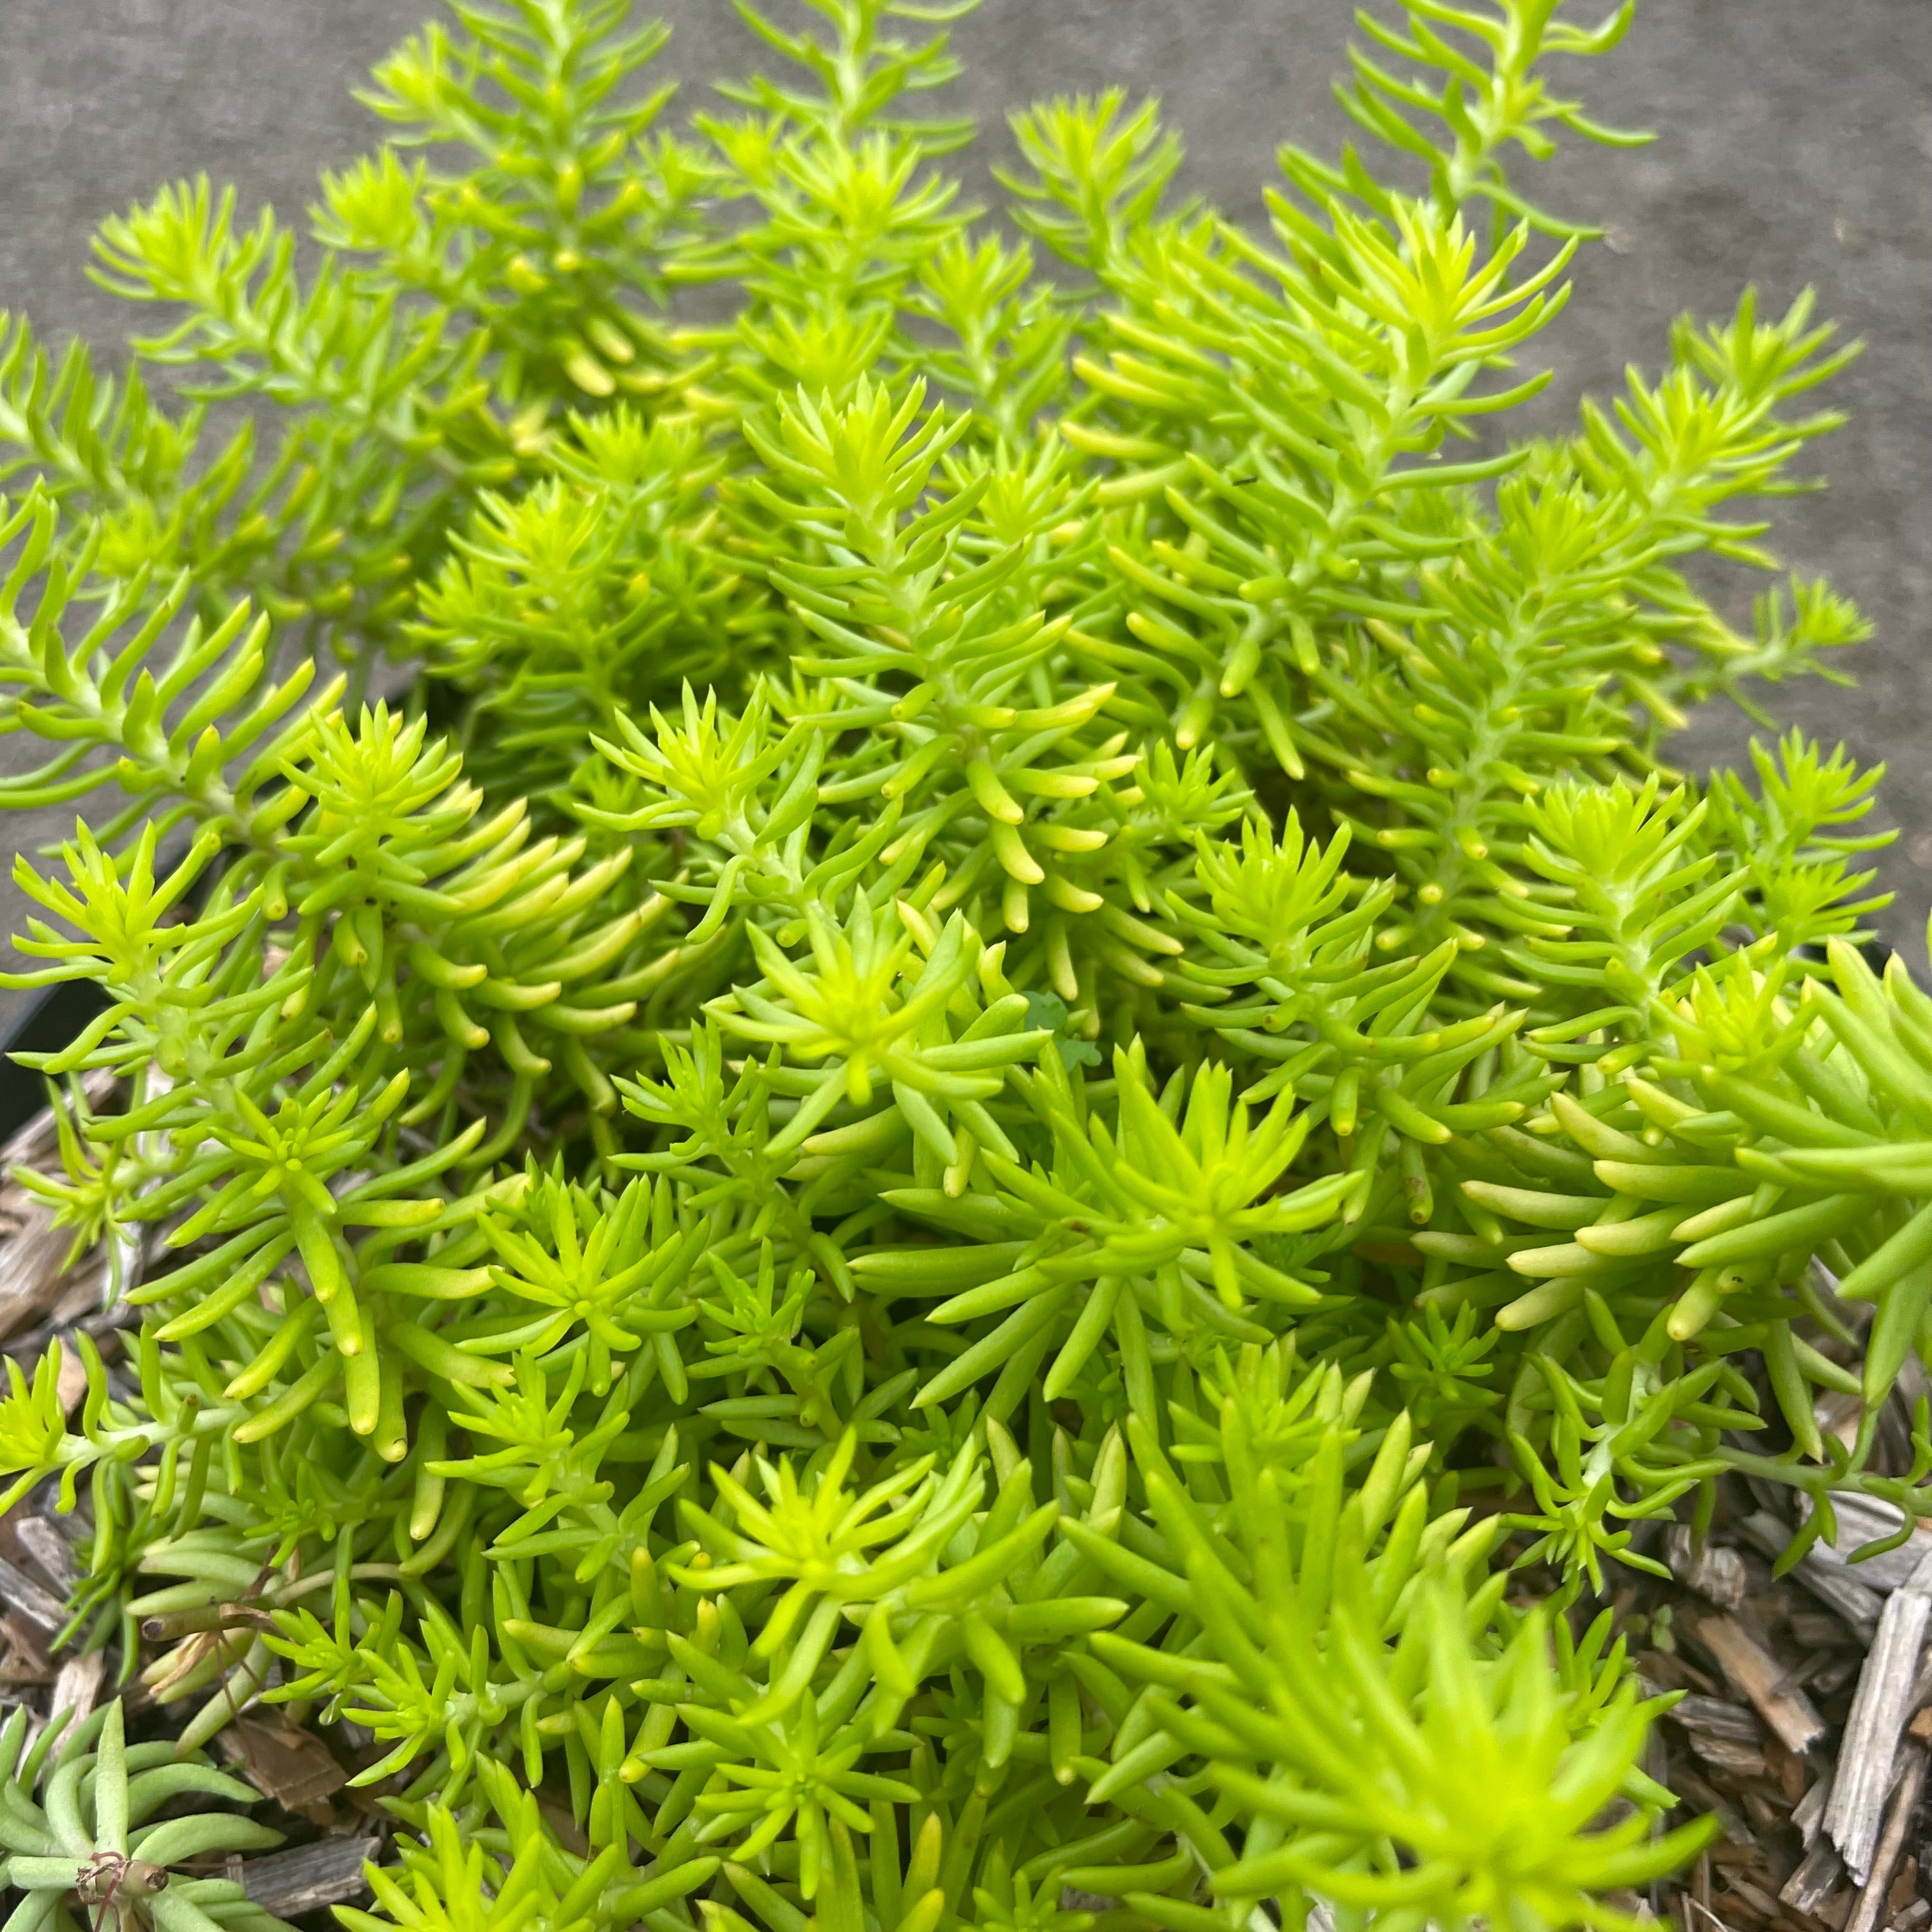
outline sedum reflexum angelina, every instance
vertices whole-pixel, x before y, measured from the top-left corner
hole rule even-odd
[[[88,802],[70,842],[16,875],[40,907],[15,986],[92,982],[98,1017],[42,1067],[61,1109],[62,1171],[28,1177],[141,1319],[70,1410],[55,1349],[0,1404],[4,1468],[92,1518],[73,1628],[174,1713],[186,1756],[256,1700],[374,1735],[362,1771],[408,1830],[353,1925],[730,1932],[1243,1932],[1260,1925],[1606,1927],[1700,1839],[1638,1765],[1652,1714],[1592,1595],[1730,1471],[1804,1492],[1815,1536],[1844,1491],[1924,1508],[1932,1425],[1888,1461],[1876,1420],[1907,1354],[1932,1342],[1932,996],[1859,952],[1873,774],[1794,736],[1702,784],[1670,767],[1669,736],[1694,704],[1833,668],[1862,625],[1826,585],[1793,579],[1740,628],[1699,589],[1700,557],[1774,567],[1753,512],[1833,418],[1808,397],[1843,360],[1808,304],[1676,330],[1661,368],[1553,442],[1513,442],[1485,422],[1532,394],[1582,231],[1535,205],[1504,164],[1571,137],[1617,143],[1545,74],[1617,42],[1542,0],[1412,1],[1372,17],[1342,100],[1370,142],[1331,160],[1288,147],[1264,233],[1170,198],[1177,142],[1112,94],[1019,114],[1003,226],[942,165],[970,129],[910,110],[952,74],[940,6],[837,0],[752,22],[771,66],[674,133],[623,0],[465,0],[376,70],[382,147],[322,185],[308,244],[189,183],[103,229],[99,274],[156,316],[118,384],[14,324],[0,356],[0,724],[49,748],[0,790],[16,808]],[[134,1842],[64,1768],[121,1751],[120,1710],[8,1786],[10,1877],[58,1915]],[[152,1859],[121,1904],[158,1925],[244,1922],[218,1886],[204,1910]],[[1864,1397],[1850,1441],[1814,1419],[1820,1391]]]

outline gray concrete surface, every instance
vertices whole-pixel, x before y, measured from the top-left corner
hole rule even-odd
[[[1574,151],[1540,176],[1550,202],[1614,227],[1616,245],[1584,259],[1570,308],[1550,338],[1558,380],[1535,406],[1537,427],[1561,424],[1582,392],[1613,388],[1628,362],[1654,364],[1674,314],[1726,313],[1747,281],[1778,304],[1808,284],[1866,352],[1832,393],[1854,418],[1820,458],[1832,488],[1780,510],[1788,556],[1858,598],[1876,628],[1851,692],[1812,682],[1775,694],[1780,716],[1889,766],[1885,805],[1902,835],[1882,861],[1885,884],[1899,896],[1884,929],[1922,967],[1932,886],[1932,665],[1925,657],[1932,581],[1932,20],[1922,0],[1640,0],[1638,26],[1618,53],[1576,68],[1576,88],[1602,119],[1661,129],[1657,143],[1634,154]],[[370,64],[430,11],[434,0],[9,0],[0,13],[0,306],[27,311],[47,336],[117,342],[140,317],[86,281],[86,241],[96,222],[168,180],[199,170],[237,184],[244,202],[298,216],[320,167],[340,165],[373,142],[378,125],[350,94]],[[1328,94],[1351,24],[1344,0],[988,0],[956,33],[968,71],[956,94],[986,128],[982,159],[1006,152],[1003,110],[1049,93],[1116,84],[1158,93],[1188,147],[1187,184],[1235,214],[1256,218],[1278,141],[1330,148],[1345,124]],[[723,0],[660,0],[676,33],[666,63],[698,104],[709,78],[751,64],[752,44]],[[1684,752],[1691,764],[1738,755],[1749,731],[1732,717],[1700,719]],[[20,902],[6,889],[0,926],[18,926]]]

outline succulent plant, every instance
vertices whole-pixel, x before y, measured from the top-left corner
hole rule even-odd
[[[0,1882],[27,1894],[8,1922],[11,1932],[73,1932],[82,1923],[97,1932],[152,1928],[158,1932],[204,1932],[217,1925],[242,1932],[285,1932],[283,1922],[252,1904],[242,1885],[230,1879],[180,1874],[177,1868],[218,1853],[254,1850],[280,1843],[280,1834],[232,1811],[212,1810],[158,1818],[154,1814],[195,1798],[251,1806],[260,1794],[196,1756],[182,1756],[172,1739],[128,1744],[122,1702],[118,1699],[75,1724],[59,1715],[28,1744],[28,1712],[17,1706],[0,1730],[0,1773],[4,1808],[0,1808]]]
[[[1020,115],[1008,232],[983,225],[941,163],[968,130],[914,111],[953,71],[943,4],[819,0],[795,26],[742,8],[776,66],[676,133],[639,82],[662,41],[616,0],[465,0],[376,70],[382,148],[322,184],[311,272],[291,230],[186,184],[103,229],[102,278],[165,316],[120,388],[15,326],[0,357],[2,725],[50,746],[0,801],[93,811],[44,871],[20,986],[91,983],[99,1016],[39,1065],[57,1087],[61,1171],[26,1178],[82,1246],[107,1240],[143,1325],[70,1413],[54,1350],[0,1402],[5,1470],[92,1511],[76,1640],[117,1647],[196,1749],[257,1699],[374,1737],[361,1769],[410,1837],[353,1924],[699,1932],[1252,1932],[1262,1924],[1594,1926],[1701,1840],[1639,1763],[1652,1716],[1597,1592],[1730,1472],[1802,1492],[1815,1536],[1847,1491],[1925,1510],[1932,1426],[1899,1465],[1874,1455],[1875,1418],[1932,1303],[1932,1006],[1901,968],[1865,962],[1873,773],[1793,735],[1704,784],[1666,762],[1690,708],[1834,668],[1863,624],[1828,586],[1798,579],[1736,622],[1698,586],[1700,559],[1773,565],[1756,512],[1834,418],[1808,398],[1844,360],[1808,301],[1673,332],[1663,368],[1552,441],[1475,434],[1533,393],[1582,230],[1535,203],[1514,156],[1611,134],[1546,79],[1550,60],[1608,52],[1630,13],[1585,30],[1552,0],[1411,0],[1370,17],[1343,101],[1375,146],[1328,160],[1285,148],[1264,235],[1169,196],[1178,145],[1114,94]],[[30,1830],[34,1765],[9,1786],[14,1882],[140,1923],[244,1922],[224,1882],[149,1873],[244,1828],[117,1814],[118,1710],[78,1730]],[[241,1795],[217,1773],[142,1756],[134,1791]],[[1863,1396],[1863,1432],[1820,1431],[1820,1391]],[[218,445],[209,398],[257,406]]]

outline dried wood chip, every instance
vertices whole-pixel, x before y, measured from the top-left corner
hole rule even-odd
[[[1756,1834],[1726,1797],[1680,1762],[1673,1767],[1672,1788],[1698,1812],[1716,1817],[1729,1846],[1748,1849],[1755,1856]]]
[[[68,1268],[74,1231],[54,1226],[50,1208],[16,1182],[0,1184],[0,1339],[12,1338],[40,1323],[32,1347],[18,1343],[8,1352],[24,1370],[30,1370],[45,1346],[48,1330],[86,1321],[91,1328],[104,1302],[110,1273],[106,1250],[101,1246]],[[19,1166],[44,1168],[58,1164],[58,1132],[53,1112],[44,1108],[0,1148],[0,1175]],[[143,1237],[138,1232],[118,1238],[124,1289],[140,1279]],[[98,1071],[85,1076],[82,1084],[89,1105],[98,1111],[108,1101],[118,1084],[113,1075]],[[62,1378],[68,1383],[79,1371],[76,1360]]]
[[[1928,1757],[1924,1748],[1914,1741],[1904,1747],[1904,1772],[1886,1810],[1883,1830],[1870,1856],[1869,1871],[1845,1932],[1876,1932],[1881,1912],[1888,1904],[1893,1875],[1903,1850],[1906,1832],[1924,1787]]]
[[[1743,1605],[1748,1579],[1742,1559],[1735,1550],[1714,1546],[1696,1546],[1690,1526],[1676,1523],[1670,1528],[1666,1538],[1666,1561],[1676,1580],[1724,1610],[1734,1611]]]
[[[1820,1697],[1830,1697],[1855,1679],[1862,1667],[1862,1658],[1850,1654],[1842,1654],[1820,1670],[1808,1686]]]
[[[1099,1913],[1115,1910],[1120,1904],[1116,1895],[1097,1894],[1070,1886],[1063,1887],[1060,1896],[1060,1908],[1062,1912]],[[1312,1908],[1309,1916],[1311,1927],[1315,1921]]]
[[[47,1656],[44,1634],[17,1612],[9,1610],[0,1617],[0,1637],[7,1646],[4,1660],[0,1661],[0,1682],[43,1684],[52,1683],[55,1672]]]
[[[57,1120],[51,1108],[44,1108],[22,1125],[0,1148],[0,1173],[17,1166],[40,1166],[56,1158],[58,1150],[58,1132]],[[98,1069],[82,1076],[81,1088],[88,1107],[97,1112],[103,1109],[119,1084],[115,1073]]]
[[[1674,1722],[1688,1730],[1739,1743],[1756,1745],[1762,1741],[1762,1730],[1757,1718],[1748,1708],[1730,1701],[1694,1694],[1685,1695],[1667,1714]]]
[[[266,1911],[281,1918],[290,1918],[363,1895],[368,1889],[363,1866],[380,1857],[381,1839],[369,1838],[328,1839],[244,1862],[240,1877],[250,1900]]]
[[[14,1524],[16,1538],[30,1559],[63,1600],[71,1594],[80,1580],[80,1573],[70,1545],[54,1525],[39,1516],[23,1516]]]
[[[1842,1617],[1823,1611],[1796,1610],[1788,1613],[1785,1625],[1794,1642],[1809,1650],[1823,1651],[1848,1646],[1860,1640]]]
[[[1884,1600],[1879,1592],[1851,1573],[1834,1552],[1822,1556],[1816,1546],[1802,1558],[1792,1574],[1815,1596],[1828,1606],[1862,1640],[1869,1642]],[[1789,1544],[1792,1534],[1789,1526],[1768,1511],[1760,1511],[1744,1519],[1738,1528],[1763,1554],[1776,1559]]]
[[[1767,1740],[1764,1751],[1786,1809],[1794,1807],[1803,1798],[1817,1776],[1818,1767],[1814,1762],[1790,1753],[1775,1740]]]
[[[1748,1697],[1772,1732],[1791,1751],[1802,1755],[1826,1733],[1824,1721],[1802,1691],[1782,1688],[1785,1672],[1768,1652],[1732,1617],[1717,1614],[1695,1620],[1694,1630],[1735,1688]]]
[[[1707,1696],[1717,1696],[1723,1687],[1718,1679],[1694,1666],[1679,1650],[1666,1652],[1653,1649],[1643,1653],[1636,1660],[1638,1674],[1648,1696],[1669,1690],[1684,1690]]]
[[[1700,1854],[1693,1866],[1690,1889],[1690,1895],[1699,1905],[1708,1909],[1712,1895],[1711,1858],[1708,1850]]]
[[[76,1346],[70,1329],[60,1336],[62,1349],[56,1388],[63,1413],[70,1417],[86,1396],[88,1384],[86,1363]],[[74,1306],[73,1296],[64,1296],[53,1312],[57,1321],[70,1321],[89,1311],[99,1298],[97,1288],[89,1283],[87,1298]]]
[[[1932,1918],[1932,1904],[1922,1899],[1916,1899],[1897,1913],[1892,1922],[1892,1932],[1918,1932]]]
[[[0,1602],[48,1636],[57,1632],[66,1622],[66,1612],[62,1603],[16,1565],[0,1557]]]
[[[1754,1745],[1743,1744],[1726,1738],[1693,1733],[1689,1740],[1691,1750],[1701,1760],[1721,1772],[1740,1778],[1760,1778],[1768,1775],[1769,1767],[1762,1751]]]
[[[1888,1908],[1894,1918],[1918,1898],[1918,1867],[1916,1856],[1907,1856],[1895,1875],[1888,1898]]]
[[[1855,1695],[1839,1754],[1840,1763],[1826,1819],[1826,1828],[1857,1882],[1864,1882],[1879,1838],[1900,1735],[1910,1715],[1928,1617],[1932,1617],[1932,1557],[1927,1558],[1908,1582],[1888,1598]]]
[[[1775,1922],[1781,1916],[1775,1899],[1739,1875],[1732,1872],[1725,1876],[1730,1898],[1720,1900],[1720,1903],[1729,1903],[1730,1899],[1740,1900],[1758,1915],[1768,1921]]]
[[[66,1260],[73,1238],[71,1230],[55,1228],[49,1210],[17,1186],[0,1187],[0,1210],[14,1225],[11,1234],[0,1245],[0,1339],[12,1335],[48,1312],[59,1298],[66,1278]]]
[[[81,1655],[68,1657],[61,1666],[55,1678],[49,1701],[50,1715],[56,1715],[63,1710],[70,1711],[76,1723],[92,1714],[98,1697],[106,1661],[104,1652],[98,1650]]]
[[[300,1813],[321,1802],[346,1784],[348,1774],[321,1739],[280,1719],[250,1714],[238,1718],[222,1733],[222,1748],[231,1760],[244,1762],[251,1781],[270,1798],[291,1813]]]
[[[1824,1652],[1807,1657],[1780,1680],[1780,1688],[1790,1690],[1824,1686],[1823,1695],[1838,1682],[1847,1681],[1857,1672],[1858,1662],[1852,1660],[1848,1670],[1844,1668],[1844,1660]]]
[[[1846,1569],[1855,1579],[1875,1592],[1885,1594],[1905,1586],[1932,1550],[1932,1531],[1916,1525],[1906,1541],[1900,1546],[1852,1564],[1847,1559],[1862,1546],[1896,1534],[1904,1520],[1903,1513],[1892,1504],[1856,1494],[1834,1492],[1831,1498],[1837,1534],[1830,1544],[1821,1538],[1807,1555],[1822,1566]],[[1801,1521],[1809,1519],[1808,1499],[1800,1498]]]
[[[1829,1840],[1820,1838],[1812,1845],[1803,1861],[1784,1884],[1778,1895],[1783,1903],[1803,1913],[1816,1916],[1819,1909],[1840,1885],[1844,1874],[1844,1862]]]

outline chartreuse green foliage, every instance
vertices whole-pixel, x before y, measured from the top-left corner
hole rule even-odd
[[[1697,1840],[1636,1766],[1652,1713],[1580,1594],[1732,1471],[1828,1498],[1857,1490],[1924,1510],[1932,1426],[1906,1470],[1874,1461],[1877,1402],[1932,1330],[1932,1001],[1859,952],[1873,774],[1794,736],[1702,787],[1667,766],[1668,736],[1694,704],[1832,668],[1862,624],[1821,583],[1770,591],[1741,631],[1701,590],[1698,558],[1774,563],[1738,504],[1789,491],[1839,350],[1808,304],[1676,330],[1662,370],[1548,442],[1475,432],[1535,391],[1579,230],[1504,168],[1597,128],[1557,70],[1618,40],[1539,0],[1411,1],[1370,19],[1343,104],[1376,146],[1331,161],[1288,147],[1264,234],[1168,199],[1178,144],[1116,94],[1019,115],[1008,231],[967,203],[940,161],[970,130],[916,110],[953,73],[942,4],[832,0],[750,22],[770,68],[674,132],[624,0],[464,0],[377,70],[386,145],[321,188],[314,241],[191,183],[106,226],[100,274],[158,316],[119,388],[14,325],[0,359],[2,724],[49,746],[0,798],[94,812],[22,885],[41,907],[16,986],[92,982],[100,1016],[41,1066],[59,1093],[62,1171],[28,1179],[141,1312],[127,1360],[64,1408],[56,1349],[0,1403],[0,1462],[92,1514],[74,1640],[112,1646],[174,1720],[179,1742],[123,1747],[118,1704],[0,1790],[14,1883],[165,1928],[248,1922],[218,1881],[160,1882],[202,1824],[137,1828],[144,1805],[212,1784],[192,1756],[254,1698],[374,1734],[362,1772],[410,1830],[352,1926],[700,1932],[1241,1932],[1256,1925],[1605,1927]],[[1850,1444],[1813,1420],[1821,1389],[1868,1399]],[[254,405],[218,448],[200,412],[215,397]]]

